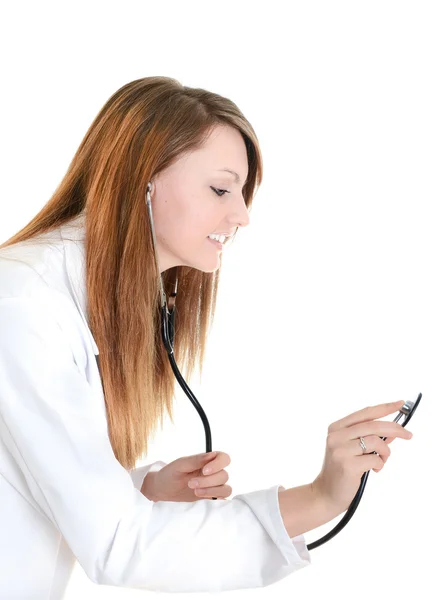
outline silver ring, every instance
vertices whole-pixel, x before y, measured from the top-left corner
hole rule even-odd
[[[364,438],[362,437],[359,438],[360,442],[359,443],[362,449],[364,455],[365,451],[366,453],[367,448],[365,444]]]

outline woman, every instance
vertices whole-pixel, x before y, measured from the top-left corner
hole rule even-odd
[[[335,518],[348,507],[358,488],[362,474],[369,469],[381,470],[390,453],[388,445],[395,437],[409,438],[409,433],[393,421],[374,421],[397,410],[403,402],[366,408],[330,425],[323,468],[313,483],[288,490],[279,485],[226,499],[231,493],[226,470],[231,458],[224,452],[183,457],[166,465],[162,461],[136,469],[136,461],[147,453],[148,441],[167,410],[170,417],[175,380],[162,343],[160,327],[160,276],[169,294],[177,277],[175,358],[188,379],[198,359],[201,370],[208,327],[214,315],[222,246],[210,238],[217,234],[231,238],[239,227],[247,227],[254,194],[262,179],[262,158],[254,130],[233,102],[203,89],[188,88],[167,77],[148,77],[126,84],[109,99],[91,125],[57,191],[32,221],[0,247],[0,526],[2,537],[0,597],[61,598],[76,558],[88,576],[95,583],[169,592],[219,591],[267,586],[311,563],[303,534]],[[146,203],[147,189],[155,224],[156,250]],[[202,470],[205,465],[213,469],[207,476]],[[191,479],[200,482],[196,489],[190,485]]]

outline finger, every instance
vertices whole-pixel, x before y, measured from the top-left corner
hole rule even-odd
[[[230,464],[230,457],[227,453],[219,451],[214,459],[208,462],[204,467],[202,471],[203,475],[214,473],[220,471]]]
[[[339,436],[344,435],[346,439],[357,439],[357,438],[375,434],[381,437],[387,437],[389,436],[400,437],[404,439],[411,439],[412,433],[401,425],[392,421],[373,421],[369,422],[364,422],[345,429],[345,432],[339,432]]]
[[[390,436],[386,437],[385,442],[387,444],[391,444],[391,442],[395,440],[397,436],[393,435],[395,436]]]
[[[353,440],[348,443],[348,451],[352,453],[355,456],[360,456],[364,454],[369,454],[373,452],[377,453],[382,459],[385,463],[388,459],[391,454],[391,451],[388,445],[380,437],[372,435],[364,438],[366,449],[364,452],[361,446],[360,440]]]
[[[217,452],[215,451],[208,453],[204,453],[183,457],[175,460],[176,465],[176,469],[180,472],[186,474],[194,473],[199,475],[201,471],[205,464],[206,464],[216,456]]]
[[[206,497],[210,498],[214,497],[219,498],[225,498],[229,496],[232,492],[232,488],[227,485],[223,485],[225,486],[220,486],[207,488],[197,489],[195,491],[196,496],[205,498]]]
[[[228,473],[224,470],[209,476],[205,476],[191,479],[188,483],[188,487],[193,488],[201,488],[214,487],[222,485],[226,483],[229,477]]]
[[[386,403],[367,407],[357,411],[333,423],[329,427],[329,432],[336,431],[352,426],[365,421],[377,419],[388,415],[399,410],[406,402],[401,400],[399,401],[390,403]]]

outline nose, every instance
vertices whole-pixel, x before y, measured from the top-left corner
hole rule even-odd
[[[250,217],[248,208],[245,203],[242,197],[239,203],[239,207],[236,203],[235,208],[230,216],[230,222],[237,227],[244,227],[250,224]]]

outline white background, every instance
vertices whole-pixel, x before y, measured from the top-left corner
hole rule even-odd
[[[288,488],[313,481],[322,466],[328,424],[366,406],[399,399],[415,400],[422,391],[422,403],[408,427],[414,434],[412,441],[395,440],[389,462],[379,474],[371,473],[359,509],[346,529],[329,543],[311,552],[312,565],[267,588],[229,592],[230,598],[272,598],[335,597],[354,600],[395,597],[414,598],[425,589],[426,598],[440,597],[440,499],[436,492],[440,468],[440,410],[442,398],[441,183],[442,96],[441,89],[442,48],[440,3],[422,1],[274,2],[96,2],[19,2],[2,4],[0,46],[2,59],[1,140],[2,187],[0,221],[0,242],[5,241],[37,213],[57,187],[89,125],[108,98],[125,83],[149,75],[171,76],[188,86],[205,88],[231,98],[251,122],[260,141],[264,158],[264,181],[255,199],[250,222],[224,254],[220,294],[201,383],[197,375],[189,382],[210,420],[214,449],[230,454],[229,481],[234,495],[280,484]],[[205,451],[204,427],[192,405],[177,384],[175,419],[152,441],[147,463]],[[143,598],[154,593],[94,585],[77,565],[66,598]],[[332,528],[338,519],[304,535],[310,543]]]

